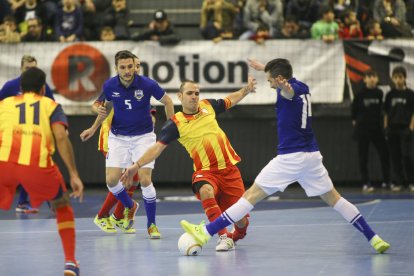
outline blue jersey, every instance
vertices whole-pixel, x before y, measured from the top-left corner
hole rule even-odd
[[[294,95],[292,99],[285,98],[281,93],[281,89],[277,89],[277,98],[275,106],[277,118],[278,137],[279,139],[278,150],[278,154],[285,154],[297,152],[308,152],[319,151],[316,139],[312,130],[311,121],[312,112],[311,111],[311,103],[309,89],[307,85],[293,78],[288,81],[291,85],[294,91]]]
[[[4,100],[3,99],[11,96],[15,96],[19,94],[21,94],[21,90],[20,85],[21,75],[17,78],[9,81],[5,83],[3,87],[0,91],[0,100]],[[53,93],[47,83],[46,86],[45,96],[53,100],[54,100]]]
[[[111,132],[116,135],[133,136],[145,134],[153,131],[153,125],[150,113],[151,107],[150,100],[152,95],[155,99],[160,100],[165,95],[165,91],[160,87],[156,81],[144,76],[134,75],[134,80],[128,88],[125,88],[121,83],[118,76],[116,76],[106,81],[103,87],[103,91],[105,95],[105,100],[113,102],[114,115],[111,127]]]

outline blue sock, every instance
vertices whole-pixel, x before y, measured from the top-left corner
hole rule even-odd
[[[364,234],[368,241],[370,241],[375,234],[375,233],[370,227],[365,220],[361,214],[358,214],[351,222],[354,227]]]
[[[206,225],[206,228],[209,234],[212,236],[217,233],[222,229],[234,223],[231,219],[227,214],[228,213],[224,212],[219,217],[212,222]]]
[[[122,190],[117,193],[118,194],[113,193],[116,198],[127,208],[132,208],[134,205],[134,203],[130,196],[129,196],[127,192],[123,187]]]
[[[149,228],[152,223],[155,224],[156,224],[156,219],[155,221],[156,213],[156,197],[151,198],[147,198],[143,196],[144,204],[146,210],[147,220],[147,228]]]
[[[22,204],[29,203],[28,198],[28,193],[27,193],[22,185],[20,185],[20,192],[18,202],[18,204]]]

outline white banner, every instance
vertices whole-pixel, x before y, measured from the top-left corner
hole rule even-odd
[[[231,92],[235,91],[246,84],[248,74],[252,74],[258,81],[257,93],[247,96],[240,104],[273,104],[275,99],[274,92],[270,87],[263,72],[257,72],[248,68],[246,58],[254,58],[264,63],[275,58],[286,58],[291,61],[295,77],[309,85],[314,103],[338,103],[343,100],[345,65],[342,42],[329,44],[313,40],[271,40],[262,45],[257,45],[251,41],[224,41],[216,44],[210,41],[188,41],[172,47],[162,47],[153,42],[98,42],[69,44],[57,43],[48,43],[4,44],[0,45],[0,85],[20,75],[20,59],[25,53],[37,57],[39,67],[47,72],[47,82],[54,91],[56,100],[61,103],[68,114],[90,114],[90,106],[100,93],[104,81],[115,74],[114,55],[121,50],[130,50],[142,60],[142,73],[158,81],[173,99],[175,104],[180,104],[175,94],[183,79],[190,79],[200,83],[202,98],[220,98]]]

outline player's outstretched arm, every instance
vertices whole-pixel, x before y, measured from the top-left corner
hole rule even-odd
[[[256,70],[257,71],[264,71],[265,65],[266,64],[263,64],[254,59],[247,59],[249,66]]]
[[[83,199],[83,191],[84,187],[82,182],[79,176],[78,171],[76,167],[73,149],[72,145],[67,135],[66,129],[63,125],[59,124],[53,124],[52,127],[53,134],[55,138],[56,142],[57,148],[61,157],[64,162],[69,173],[70,179],[70,184],[73,191],[70,195],[71,197],[78,198],[81,203]]]
[[[159,101],[164,104],[165,108],[165,111],[167,119],[171,118],[174,114],[174,105],[172,99],[166,93]]]
[[[284,97],[289,99],[293,98],[294,94],[294,91],[291,85],[288,81],[288,80],[280,76],[276,78],[277,84],[278,82],[278,87],[282,90],[281,93]]]
[[[146,151],[140,159],[133,164],[133,165],[126,169],[120,179],[121,182],[126,186],[128,186],[132,184],[133,178],[134,176],[138,171],[141,167],[153,161],[154,160],[159,157],[159,156],[164,150],[164,149],[168,146],[160,142],[157,142]]]
[[[248,94],[254,92],[255,92],[257,81],[253,77],[249,75],[248,80],[248,84],[244,87],[239,90],[228,95],[227,97],[231,102],[231,107],[235,106],[238,103]]]

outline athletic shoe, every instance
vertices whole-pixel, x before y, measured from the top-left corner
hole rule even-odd
[[[362,191],[365,193],[370,193],[374,191],[375,190],[374,187],[371,186],[371,185],[365,184],[367,185],[363,185]]]
[[[22,204],[18,204],[16,207],[15,211],[19,213],[30,214],[34,214],[39,212],[39,209],[37,208],[32,208],[30,204],[28,203],[24,203]]]
[[[157,227],[153,222],[148,229],[148,233],[150,237],[150,239],[160,239],[161,237],[161,235]]]
[[[370,241],[371,246],[379,253],[381,254],[385,252],[390,248],[390,244],[386,242],[377,235],[375,235]]]
[[[134,234],[136,233],[136,229],[132,227],[128,229],[125,229],[123,225],[124,225],[124,219],[118,219],[112,214],[109,219],[112,224],[116,226],[123,232],[127,234]]]
[[[94,219],[94,223],[103,231],[107,233],[116,233],[116,229],[115,228],[108,217],[99,218],[97,214],[96,217]]]
[[[198,243],[202,246],[206,244],[209,240],[211,237],[210,235],[205,233],[204,230],[205,226],[205,222],[203,221],[198,225],[192,224],[185,220],[181,220],[180,224],[185,231],[193,236]]]
[[[233,229],[231,233],[231,236],[228,236],[233,239],[234,242],[238,242],[237,241],[244,238],[247,234],[247,228],[249,224],[249,220],[247,220],[247,222],[245,226],[246,230],[244,233],[240,233],[234,226]]]
[[[390,185],[389,187],[392,192],[399,192],[401,190],[401,186],[400,185],[390,184]]]
[[[409,185],[409,190],[410,192],[414,192],[414,184],[410,184],[412,185]]]
[[[79,276],[80,274],[80,272],[79,265],[75,263],[71,262],[67,262],[65,263],[64,276]]]
[[[123,223],[124,229],[129,229],[133,226],[136,212],[137,212],[139,206],[137,202],[133,201],[133,207],[131,208],[125,208],[124,211],[124,221]]]
[[[235,249],[234,241],[225,234],[220,236],[217,242],[216,249],[216,251],[230,251]]]

